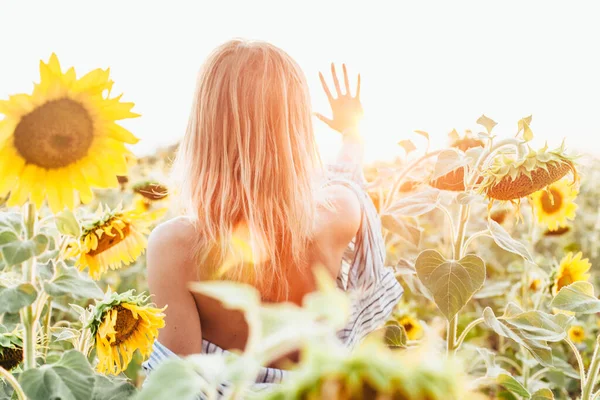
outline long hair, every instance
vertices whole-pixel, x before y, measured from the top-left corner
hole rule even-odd
[[[222,275],[227,279],[251,283],[276,297],[287,296],[288,281],[284,278],[286,269],[303,265],[315,218],[315,178],[320,172],[320,161],[316,148],[312,125],[312,112],[306,78],[297,64],[287,53],[269,43],[232,40],[218,47],[209,57],[200,71],[186,134],[180,145],[173,169],[174,178],[179,182],[178,190],[185,209],[195,222],[199,238],[197,253],[201,278],[210,280],[235,250],[235,241],[232,237],[242,224],[249,236],[253,257],[236,264]]]

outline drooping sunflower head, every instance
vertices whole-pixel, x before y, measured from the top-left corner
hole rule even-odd
[[[95,340],[97,356],[99,360],[97,370],[101,373],[112,374],[116,375],[126,369],[132,359],[134,353],[138,349],[144,358],[148,357],[152,351],[152,345],[158,334],[158,330],[164,327],[164,308],[160,309],[148,304],[149,297],[144,295],[135,295],[133,290],[121,294],[108,292],[103,300],[96,303],[92,310],[93,315],[87,326]]]
[[[522,198],[530,195],[552,184],[572,172],[575,183],[579,178],[572,158],[565,155],[564,144],[558,149],[549,152],[546,147],[538,151],[531,150],[527,155],[519,159],[503,156],[496,157],[492,166],[483,172],[484,178],[479,189],[489,198],[493,200],[510,201],[517,202]]]
[[[585,337],[585,332],[582,326],[574,325],[569,328],[568,333],[569,338],[575,343],[581,343],[584,341]]]
[[[64,207],[73,208],[77,199],[87,203],[92,197],[91,187],[118,187],[117,175],[125,175],[127,171],[125,156],[130,152],[124,144],[134,144],[139,140],[115,121],[140,116],[130,111],[135,104],[121,102],[121,96],[108,98],[113,82],[109,77],[109,70],[95,69],[77,80],[73,67],[63,73],[57,57],[53,53],[48,63],[40,62],[40,82],[34,86],[33,94],[17,94],[4,101],[0,101],[0,114],[4,114],[4,119],[0,121],[0,197],[10,192],[8,206],[20,205],[29,199],[40,208],[45,197],[53,212],[57,212]]]
[[[583,259],[581,251],[576,254],[568,253],[561,261],[558,269],[554,274],[553,278],[552,293],[556,295],[560,289],[573,283],[579,281],[587,281],[590,276],[589,271],[591,267],[591,264],[587,258]]]
[[[568,220],[574,220],[577,206],[574,202],[578,194],[577,188],[566,179],[562,179],[548,186],[545,190],[541,190],[532,194],[531,199],[538,222],[546,225],[550,231],[556,231],[561,228],[566,228]]]
[[[109,269],[115,270],[132,263],[145,251],[147,240],[151,225],[164,214],[165,209],[145,213],[134,210],[123,211],[120,207],[114,210],[100,206],[94,218],[83,226],[81,235],[66,253],[66,257],[78,257],[76,264],[82,270],[88,267],[90,276],[97,280]]]
[[[10,332],[0,331],[0,366],[6,370],[9,371],[18,366],[23,361],[23,344],[19,335],[14,332]]]

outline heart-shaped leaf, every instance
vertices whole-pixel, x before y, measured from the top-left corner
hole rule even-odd
[[[476,122],[476,123],[485,127],[487,131],[488,134],[491,134],[492,129],[498,124],[495,121],[488,117],[483,114],[481,117],[480,116]]]
[[[418,247],[420,242],[421,236],[421,229],[417,226],[406,220],[401,218],[397,218],[391,215],[383,215],[381,218],[382,226],[386,229],[396,234],[401,238],[415,247]]]
[[[33,285],[29,283],[24,283],[13,286],[7,287],[0,285],[0,314],[7,313],[14,313],[18,311],[22,308],[30,305],[37,299],[37,292]]]
[[[78,237],[80,233],[80,225],[72,211],[66,209],[55,215],[55,223],[59,231],[63,234],[68,235],[74,237]]]
[[[495,221],[489,219],[489,229],[491,233],[492,237],[498,246],[509,252],[519,255],[529,262],[534,263],[533,259],[526,246],[522,243],[511,237],[502,226]]]
[[[591,283],[584,281],[578,281],[561,289],[551,302],[551,307],[567,311],[584,314],[594,314],[600,312],[600,301],[594,294],[594,288]]]
[[[484,260],[474,255],[468,255],[459,260],[447,260],[438,252],[434,250],[425,250],[417,258],[415,265],[418,277],[432,294],[436,304],[445,317],[450,320],[465,306],[472,297],[484,285],[486,272]]]
[[[46,250],[49,240],[47,236],[43,234],[38,234],[31,239],[22,241],[19,240],[10,242],[1,246],[0,249],[5,263],[10,266],[19,264],[33,257],[40,255]]]
[[[82,274],[74,267],[67,267],[64,263],[60,262],[55,265],[56,271],[55,277],[50,281],[43,284],[45,290],[50,296],[57,297],[67,295],[81,299],[101,299],[104,295],[102,291],[95,282],[86,275]]]
[[[543,388],[532,394],[531,400],[555,400],[554,394],[553,393],[550,389],[546,388]]]
[[[452,149],[448,149],[441,152],[438,157],[434,169],[434,171],[430,179],[435,180],[443,176],[444,176],[460,167],[466,165],[467,161],[459,155],[458,151]]]
[[[511,392],[527,399],[530,398],[530,394],[524,386],[512,376],[507,373],[500,373],[496,378],[496,382],[503,387]]]

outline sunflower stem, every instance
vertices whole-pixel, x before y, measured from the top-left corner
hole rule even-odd
[[[44,344],[43,349],[43,356],[45,361],[48,351],[50,344],[50,326],[51,322],[52,304],[52,298],[48,297],[46,302],[47,310],[45,317],[44,315],[44,319],[43,328],[44,326],[43,335]]]
[[[456,349],[460,348],[460,347],[465,339],[469,331],[479,324],[485,321],[484,320],[484,319],[485,318],[481,317],[471,322],[463,331],[459,337],[456,343]]]
[[[24,370],[35,368],[36,364],[36,337],[34,314],[33,305],[30,305],[21,310],[20,314],[23,327],[23,336]],[[32,239],[35,234],[35,225],[37,217],[37,211],[34,203],[29,202],[26,208],[26,212],[24,217],[26,240]],[[23,263],[23,274],[24,281],[30,283],[35,286],[35,279],[36,275],[35,268],[35,257],[33,257]]]
[[[596,340],[596,344],[592,359],[591,365],[588,371],[588,376],[584,386],[582,396],[582,400],[590,400],[592,399],[591,395],[592,391],[596,384],[597,377],[600,370],[600,356],[599,352],[600,342],[600,334]]]
[[[391,204],[393,200],[395,194],[398,190],[403,182],[404,179],[408,174],[410,172],[422,162],[427,159],[434,156],[438,155],[444,150],[438,150],[428,153],[424,154],[424,155],[407,166],[398,177],[394,183],[392,189],[389,194],[389,197],[385,200],[383,210],[386,210]]]
[[[447,331],[446,342],[447,340],[447,356],[453,356],[456,350],[456,341],[458,322],[458,315],[457,313],[448,324]]]
[[[577,348],[567,335],[564,340],[569,346],[573,352],[577,360],[580,374],[580,380],[582,392],[583,392],[584,384],[585,384],[586,376],[583,360]]]
[[[18,382],[12,374],[8,371],[2,367],[0,365],[0,377],[4,378],[7,382],[9,384],[12,386],[19,400],[27,400],[27,398],[22,388]]]

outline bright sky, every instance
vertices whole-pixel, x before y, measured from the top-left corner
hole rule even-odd
[[[38,79],[38,61],[56,52],[63,66],[75,66],[79,75],[97,67],[110,67],[116,83],[112,93],[125,92],[124,99],[136,102],[135,110],[144,116],[124,124],[143,140],[132,149],[139,154],[151,152],[156,146],[172,144],[184,133],[198,69],[211,49],[232,37],[268,40],[284,49],[297,60],[307,75],[312,92],[314,109],[327,115],[329,110],[318,80],[318,70],[328,71],[330,61],[347,63],[351,74],[361,71],[368,159],[389,158],[402,153],[396,141],[417,136],[410,133],[417,128],[431,133],[434,147],[444,145],[449,130],[479,129],[474,121],[483,113],[496,120],[498,134],[514,135],[518,119],[533,113],[532,128],[538,140],[548,140],[552,147],[566,137],[569,148],[600,154],[600,127],[596,120],[600,109],[600,3],[595,1],[438,1],[295,1],[177,1],[105,0],[97,2],[69,1],[0,1],[0,99],[17,92],[31,91],[31,83]],[[316,133],[325,160],[332,159],[339,145],[339,137],[315,118]]]

